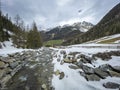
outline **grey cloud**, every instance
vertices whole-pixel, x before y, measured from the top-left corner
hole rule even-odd
[[[55,26],[59,24],[61,22],[70,21],[68,20],[75,19],[80,18],[80,19],[89,17],[94,19],[88,19],[88,21],[93,23],[96,24],[110,9],[118,3],[119,3],[119,0],[10,0],[4,0],[3,5],[4,7],[2,9],[4,13],[8,13],[9,15],[13,17],[17,14],[18,14],[23,18],[25,22],[30,23],[32,23],[33,20],[35,20],[39,26],[46,27],[46,28]],[[78,10],[82,10],[82,12],[80,13],[78,13]],[[8,1],[10,2],[7,2]]]

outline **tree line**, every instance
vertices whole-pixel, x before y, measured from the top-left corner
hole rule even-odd
[[[42,41],[40,33],[38,30],[36,23],[34,21],[30,29],[27,27],[27,29],[24,23],[24,22],[19,15],[16,15],[14,19],[14,24],[11,19],[8,15],[9,14],[4,15],[0,12],[1,13],[0,16],[0,42],[9,41],[10,39],[11,38],[13,42],[15,47],[20,48],[20,47],[25,48],[30,48],[34,49],[39,48],[42,46]]]

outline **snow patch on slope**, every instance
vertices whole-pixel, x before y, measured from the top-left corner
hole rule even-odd
[[[87,44],[90,43],[98,43],[105,40],[108,40],[120,37],[120,34],[113,34],[115,35],[106,36],[99,39],[98,39],[91,41],[86,42]],[[120,43],[120,40],[116,40],[118,41],[112,42],[115,43]]]
[[[25,49],[19,48],[14,47],[11,39],[9,41],[5,41],[1,43],[2,47],[0,50],[0,56],[3,55],[1,56],[13,53],[18,52],[24,51]],[[28,49],[26,49],[26,50],[27,50]]]

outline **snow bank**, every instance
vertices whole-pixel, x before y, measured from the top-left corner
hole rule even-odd
[[[0,50],[0,56],[1,56],[13,53],[18,52],[22,52],[20,51],[28,50],[26,49],[19,48],[19,49],[14,47],[12,41],[11,40],[9,41],[4,41],[2,44],[2,48]]]
[[[96,53],[101,52],[109,51],[120,50],[120,49],[116,49],[100,48],[82,48],[80,47],[85,45],[88,46],[94,45],[95,46],[98,44],[79,44],[81,45],[77,44],[79,45],[75,45],[69,46],[64,48],[64,47],[60,49],[56,48],[50,48],[56,50],[55,56],[58,56],[53,58],[54,67],[54,71],[59,70],[60,72],[64,72],[65,75],[63,79],[61,80],[60,81],[59,76],[53,75],[52,84],[55,88],[55,90],[114,90],[112,89],[107,89],[103,87],[103,83],[107,83],[108,81],[117,82],[115,83],[120,83],[120,78],[114,77],[108,77],[105,79],[98,81],[86,81],[86,79],[80,75],[79,71],[82,71],[82,69],[76,69],[78,70],[71,69],[70,70],[69,65],[74,65],[72,64],[64,63],[63,65],[59,64],[61,63],[56,60],[59,58],[61,59],[59,60],[63,60],[62,54],[60,54],[61,49],[62,50],[65,50],[67,54],[71,52],[80,52],[86,55],[90,55],[89,56]],[[108,61],[103,61],[99,59],[94,62],[93,65],[95,65],[97,67],[100,65],[105,64],[109,64],[113,66],[120,65],[120,57],[118,57],[112,56],[112,59]],[[105,45],[100,44],[103,46]]]

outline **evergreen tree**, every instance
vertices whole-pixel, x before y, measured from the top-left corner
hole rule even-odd
[[[27,47],[30,48],[34,49],[39,48],[42,46],[42,42],[41,38],[40,33],[37,28],[35,21],[33,24],[32,31],[31,29],[28,33],[27,40]]]

